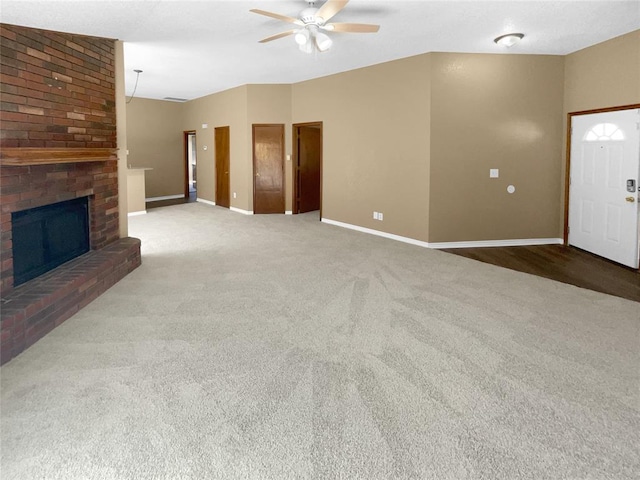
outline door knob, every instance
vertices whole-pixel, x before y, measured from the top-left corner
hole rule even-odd
[[[256,173],[256,177],[259,177],[261,175],[258,173]]]
[[[625,198],[626,201],[632,203],[633,203],[635,202],[635,198],[633,196],[629,196]]]

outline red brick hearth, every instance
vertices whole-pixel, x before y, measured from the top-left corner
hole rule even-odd
[[[3,364],[34,343],[88,304],[140,265],[140,240],[133,238],[126,238],[118,240],[99,250],[89,252],[47,273],[16,288],[7,297],[3,297],[0,357]]]
[[[105,291],[135,268],[140,265],[140,240],[130,238],[120,239],[118,219],[118,192],[116,160],[108,160],[46,165],[4,166],[0,169],[2,223],[1,227],[2,249],[1,257],[2,301],[1,307],[0,359],[3,364],[29,346]],[[89,197],[90,235],[91,251],[86,254],[18,287],[13,286],[12,242],[11,233],[11,213],[26,209],[84,196]]]
[[[1,24],[2,43],[0,95],[1,134],[0,145],[0,240],[1,334],[0,355],[2,364],[8,361],[101,294],[140,264],[140,242],[136,239],[119,237],[118,188],[115,111],[115,45],[113,40],[46,31]],[[13,267],[12,213],[80,197],[88,197],[90,251],[85,254],[19,286],[14,286]]]

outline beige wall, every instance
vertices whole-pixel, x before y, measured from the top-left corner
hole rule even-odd
[[[127,193],[126,197],[127,199],[128,213],[137,213],[146,211],[145,192],[146,192],[145,181],[145,170],[137,168],[126,168],[127,180]]]
[[[253,211],[252,124],[263,123],[285,124],[286,153],[290,154],[291,136],[291,85],[246,85],[240,87],[194,100],[185,104],[184,119],[185,129],[195,130],[198,144],[198,198],[215,202],[215,127],[230,126],[230,178],[231,206],[247,211]],[[287,179],[287,209],[291,210],[290,173]],[[202,129],[202,124],[208,124],[208,129]],[[232,198],[235,191],[236,199]]]
[[[184,106],[184,119],[183,126],[184,130],[195,130],[198,151],[197,156],[197,194],[198,198],[214,202],[215,196],[215,127],[229,126],[230,140],[230,178],[231,206],[244,210],[251,210],[252,200],[251,173],[248,162],[248,153],[247,118],[248,114],[247,101],[247,85],[187,102]],[[233,192],[237,193],[237,198],[233,199]],[[202,128],[203,124],[207,124],[207,128]]]
[[[128,223],[127,219],[128,209],[128,196],[123,194],[122,192],[128,191],[126,170],[127,168],[127,131],[124,68],[124,55],[123,42],[115,41],[115,90],[116,112],[116,132],[118,152],[118,190],[119,192],[118,199],[119,233],[121,238],[128,237]]]
[[[146,198],[163,196],[184,194],[184,166],[182,112],[183,104],[175,102],[135,98],[127,106],[127,144],[129,152],[128,161],[129,165],[136,167],[149,167],[153,169],[146,172]]]
[[[640,103],[640,30],[639,30],[582,50],[569,55],[565,57],[565,112],[571,112],[634,104]]]
[[[431,177],[430,242],[470,241],[559,237],[558,227],[562,145],[563,58],[558,56],[492,55],[436,53],[432,58]],[[489,179],[490,168],[499,168],[500,178]],[[509,194],[506,189],[509,184],[516,186],[515,194]]]
[[[168,127],[178,135],[175,145],[180,151],[177,166],[182,183],[182,130],[196,130],[198,145],[198,198],[215,201],[214,127],[230,125],[231,140],[231,191],[237,194],[230,205],[252,212],[253,185],[251,124],[256,123],[285,123],[286,153],[291,154],[291,123],[323,121],[323,217],[329,219],[429,242],[444,242],[562,237],[565,133],[565,112],[640,102],[640,39],[638,31],[566,56],[494,55],[434,53],[399,60],[292,85],[247,85],[174,106],[179,111],[162,113],[156,101],[135,99],[144,115],[136,117],[138,125],[148,116],[182,118],[180,125],[170,125],[169,119],[154,129],[145,124],[129,128],[129,149],[134,155],[136,131],[148,132],[147,143],[154,143],[157,132]],[[286,210],[291,210],[292,164],[286,161]],[[500,168],[499,179],[489,179],[489,168]],[[138,166],[155,166],[131,156],[129,161]],[[384,222],[372,220],[373,211],[384,212]],[[509,183],[517,187],[514,195],[506,192]],[[172,194],[164,185],[161,195]]]
[[[322,212],[324,218],[426,241],[428,237],[429,187],[429,79],[430,55],[422,55],[292,85],[293,123],[323,121],[323,175]],[[383,212],[383,222],[372,219],[373,211]]]

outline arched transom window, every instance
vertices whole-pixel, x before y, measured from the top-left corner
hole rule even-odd
[[[601,123],[592,127],[585,135],[584,140],[589,141],[615,141],[624,140],[625,138],[624,132],[615,124],[611,123]]]

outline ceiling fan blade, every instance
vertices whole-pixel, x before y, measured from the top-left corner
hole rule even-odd
[[[294,34],[294,33],[298,30],[294,29],[267,37],[259,41],[259,43],[264,43],[268,42]]]
[[[379,25],[368,24],[348,23],[332,23],[324,26],[323,28],[329,31],[339,32],[362,33],[375,33],[379,31],[380,27]]]
[[[297,25],[303,25],[303,22],[298,19],[280,14],[262,10],[258,9],[251,9],[250,12],[256,13],[290,23],[293,23]]]
[[[349,0],[327,0],[325,4],[316,12],[316,17],[321,17],[325,23],[345,7]]]

